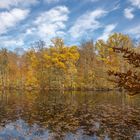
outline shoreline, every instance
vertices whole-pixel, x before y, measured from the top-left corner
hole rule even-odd
[[[9,90],[9,91],[12,90],[19,90],[32,91],[36,90],[41,91],[100,91],[98,92],[107,91],[123,91],[123,89],[115,88],[110,88],[112,89],[108,88],[46,88],[32,87],[2,87],[1,89],[0,87],[0,91]]]

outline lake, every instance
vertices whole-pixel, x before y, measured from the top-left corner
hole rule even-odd
[[[64,140],[126,140],[140,140],[140,95],[130,96],[126,93],[116,92],[113,91],[109,92],[87,92],[85,91],[81,92],[77,91],[73,92],[61,92],[55,91],[47,92],[41,92],[9,91],[4,91],[0,93],[0,140]]]

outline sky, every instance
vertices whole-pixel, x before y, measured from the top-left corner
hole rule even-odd
[[[102,39],[106,41],[109,35],[115,32],[118,32],[126,34],[136,40],[140,39],[140,0],[0,0],[0,48],[4,47],[10,50],[14,50],[16,48],[21,48],[28,49],[34,41],[42,40],[46,42],[46,44],[50,44],[50,40],[55,37],[62,37],[67,45],[77,45],[84,41],[91,39],[95,41],[99,39]]]

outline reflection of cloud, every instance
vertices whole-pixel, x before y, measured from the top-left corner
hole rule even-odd
[[[21,120],[18,120],[14,122],[7,124],[6,125],[4,128],[1,128],[0,133],[0,139],[6,140],[10,138],[12,140],[16,139],[21,140],[34,140],[32,139],[41,140],[54,140],[55,135],[54,133],[50,133],[48,129],[45,129],[41,128],[36,124],[32,125],[32,127],[31,127],[24,121],[20,119]],[[70,133],[70,132],[65,135],[64,140],[75,140],[73,139],[80,140],[89,139],[94,140],[92,139],[97,139],[97,137],[96,135],[90,136],[84,134],[83,136],[83,132],[85,132],[81,129],[79,129],[76,134]]]
[[[36,126],[36,124],[31,127],[29,127],[29,125],[22,120],[17,120],[17,121],[12,123],[6,124],[7,125],[3,128],[2,129],[0,132],[0,139],[7,140],[5,139],[9,139],[9,138],[14,140],[15,139],[21,140],[34,139],[48,140],[51,136],[52,135],[50,135],[48,130],[42,131],[42,128],[41,130],[37,124]]]

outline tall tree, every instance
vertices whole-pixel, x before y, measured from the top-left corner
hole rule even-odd
[[[5,87],[8,82],[8,77],[9,67],[8,54],[7,49],[3,49],[5,48],[1,49],[0,54],[0,70],[1,82],[1,86],[4,87]]]
[[[140,53],[136,53],[134,49],[125,48],[121,48],[115,47],[113,48],[114,52],[121,53],[122,53],[123,58],[131,65],[133,65],[133,69],[129,69],[128,71],[124,72],[120,72],[110,71],[108,72],[110,76],[111,75],[115,77],[115,79],[113,80],[117,85],[118,87],[122,87],[135,94],[136,93],[140,93],[140,68],[139,70],[140,66]]]

